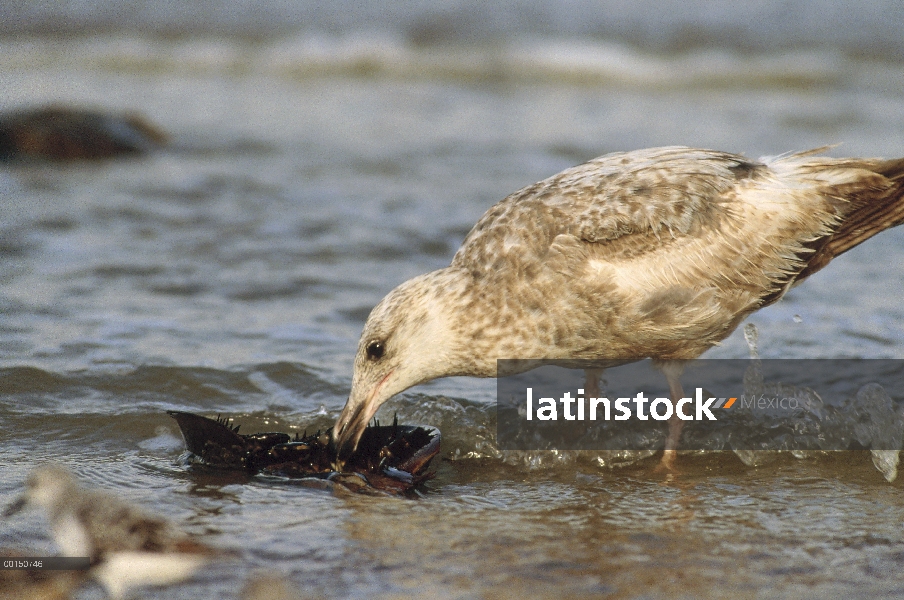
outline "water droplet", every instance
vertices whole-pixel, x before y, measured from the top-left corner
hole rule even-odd
[[[796,323],[802,323],[803,321],[802,317],[800,315],[796,314],[793,317],[793,321]]]
[[[758,331],[756,326],[752,323],[748,323],[744,328],[744,336],[749,348],[751,358],[757,358],[758,356],[757,346],[758,336]]]

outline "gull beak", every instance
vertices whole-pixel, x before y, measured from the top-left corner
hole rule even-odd
[[[353,404],[350,398],[333,429],[331,440],[336,453],[336,470],[341,471],[345,463],[356,449],[361,436],[366,428],[369,420],[368,411],[363,403],[359,404]]]
[[[378,401],[379,393],[393,372],[390,372],[380,381],[368,395],[362,398],[360,393],[353,387],[352,392],[332,431],[331,441],[336,452],[335,470],[341,471],[345,463],[354,452],[362,435],[381,404],[382,400]]]
[[[23,496],[11,503],[4,511],[1,517],[5,519],[14,515],[19,512],[28,504],[28,499],[24,496]]]

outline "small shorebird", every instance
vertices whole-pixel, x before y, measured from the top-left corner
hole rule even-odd
[[[496,377],[498,359],[588,360],[604,367],[651,357],[667,378],[673,403],[684,396],[679,379],[685,364],[728,336],[749,314],[780,299],[789,288],[825,266],[833,258],[904,219],[904,159],[826,158],[814,151],[756,160],[728,153],[682,147],[667,147],[605,155],[522,189],[490,208],[471,230],[448,267],[413,278],[390,292],[371,312],[359,341],[350,396],[332,432],[341,458],[350,454],[379,405],[411,386],[444,376]],[[672,416],[661,467],[672,468],[683,422]],[[588,395],[597,390],[598,371],[588,371]]]
[[[50,521],[54,540],[64,556],[90,558],[90,574],[105,587],[111,598],[123,598],[131,588],[146,585],[168,585],[188,578],[220,552],[195,541],[163,518],[153,516],[105,491],[84,489],[66,469],[55,466],[37,468],[28,478],[25,494],[5,510],[4,517],[10,516],[30,504],[44,509]]]

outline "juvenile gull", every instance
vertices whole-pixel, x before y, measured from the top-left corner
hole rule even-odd
[[[30,504],[44,509],[50,521],[54,540],[64,556],[90,558],[90,574],[104,586],[111,598],[121,598],[133,587],[145,585],[167,585],[187,579],[219,552],[195,541],[162,517],[152,516],[104,491],[84,489],[67,470],[57,466],[47,466],[36,469],[28,478],[25,495],[5,510],[4,517],[8,517]]]
[[[448,267],[410,279],[389,293],[371,312],[357,348],[351,394],[332,432],[342,458],[351,452],[379,406],[408,387],[445,376],[495,377],[497,359],[592,360],[606,366],[651,357],[667,377],[673,402],[684,396],[679,380],[684,364],[727,337],[747,315],[780,299],[789,288],[825,266],[831,259],[904,219],[904,160],[817,157],[822,149],[755,161],[735,154],[682,147],[666,147],[605,155],[515,192],[488,210],[467,236]],[[672,416],[661,466],[672,467],[683,421]]]

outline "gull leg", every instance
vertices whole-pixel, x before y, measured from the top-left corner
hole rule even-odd
[[[602,394],[600,386],[600,380],[605,369],[585,369],[584,398],[599,398]],[[583,436],[590,430],[593,425],[591,421],[584,421],[580,426],[580,435]]]
[[[599,383],[601,377],[605,369],[585,369],[585,384],[584,391],[585,389],[584,398],[599,398],[601,394],[601,389]]]
[[[666,439],[664,452],[657,471],[675,471],[675,462],[677,455],[677,451],[683,427],[684,421],[678,418],[677,412],[673,412],[668,422],[669,433]],[[684,395],[680,381],[680,377],[683,371],[684,364],[680,362],[667,362],[661,368],[668,382],[673,409],[677,410],[677,403]]]

